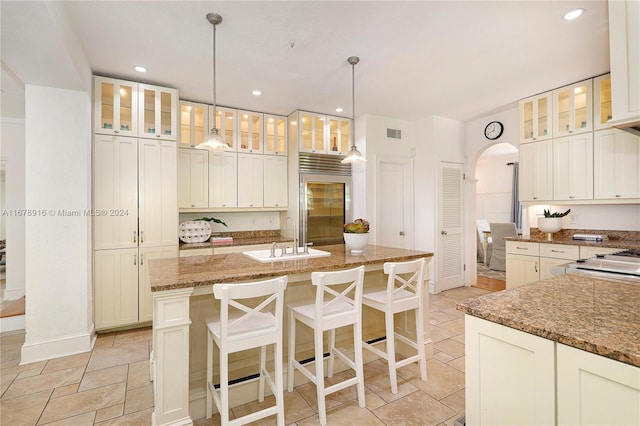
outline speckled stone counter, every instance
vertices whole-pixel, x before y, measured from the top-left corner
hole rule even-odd
[[[279,261],[271,263],[263,263],[253,260],[241,253],[234,253],[209,256],[197,256],[180,258],[160,259],[149,260],[151,287],[152,292],[211,285],[216,283],[253,280],[292,274],[309,273],[313,271],[342,269],[364,265],[381,264],[388,261],[405,261],[425,257],[432,257],[433,253],[369,245],[361,255],[351,255],[343,244],[319,247],[322,251],[330,251],[331,256],[307,259]]]
[[[233,242],[229,244],[225,244],[222,246],[240,246],[266,244],[273,242],[281,243],[294,241],[289,237],[282,237],[279,230],[262,230],[260,231],[248,231],[228,232],[216,233],[215,236],[224,237],[233,237]],[[200,243],[185,243],[181,241],[179,244],[179,249],[184,250],[208,248],[213,247],[211,238],[210,240]]]
[[[549,242],[546,238],[546,233],[541,232],[536,228],[531,228],[530,238],[514,238],[508,237],[504,240],[554,244],[564,244],[578,246],[630,249],[640,249],[640,232],[636,231],[627,231],[587,230],[565,229],[553,234],[553,240]],[[581,234],[604,235],[609,237],[600,242],[577,240],[572,239],[573,234]]]
[[[640,282],[598,278],[580,274],[569,274],[555,277],[542,281],[464,301],[457,305],[457,309],[467,314],[596,354],[635,366],[640,367]]]

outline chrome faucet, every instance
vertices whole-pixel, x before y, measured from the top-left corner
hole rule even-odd
[[[292,254],[297,255],[298,253],[298,236],[297,236],[295,223],[291,217],[287,216],[284,223],[283,229],[287,230],[287,224],[290,220],[293,227],[293,247]]]

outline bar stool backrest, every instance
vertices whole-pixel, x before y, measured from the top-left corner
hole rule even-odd
[[[387,292],[386,303],[390,305],[394,303],[398,304],[403,302],[418,301],[418,304],[422,304],[422,300],[424,274],[426,266],[426,260],[423,258],[412,261],[402,262],[387,262],[383,265],[384,273],[388,275]]]
[[[312,284],[316,286],[315,319],[320,329],[327,329],[334,328],[339,324],[349,324],[358,321],[361,314],[362,306],[362,296],[364,276],[364,265],[360,267],[343,271],[319,272],[312,272],[311,276]],[[346,285],[346,287],[336,290],[336,286]]]

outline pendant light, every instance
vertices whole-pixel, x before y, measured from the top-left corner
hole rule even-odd
[[[340,163],[362,163],[367,161],[361,152],[357,148],[355,144],[355,66],[359,61],[359,57],[355,56],[352,56],[347,59],[347,61],[352,67],[352,115],[353,129],[352,133],[353,143],[350,150],[345,157]]]
[[[208,13],[206,16],[207,20],[212,24],[213,30],[213,72],[212,76],[213,86],[213,124],[209,134],[203,139],[203,142],[196,146],[196,148],[203,149],[207,149],[215,151],[220,151],[231,150],[220,133],[216,126],[216,26],[222,22],[222,17],[215,13]]]

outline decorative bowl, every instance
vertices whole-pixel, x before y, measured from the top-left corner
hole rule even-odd
[[[207,241],[211,235],[211,227],[207,221],[188,221],[180,223],[179,228],[179,239],[186,243],[199,243]]]
[[[538,227],[540,231],[548,233],[554,233],[560,231],[562,228],[562,217],[551,217],[547,218],[543,217],[538,219]]]

